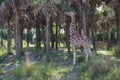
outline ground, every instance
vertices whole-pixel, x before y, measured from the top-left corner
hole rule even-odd
[[[90,66],[89,62],[92,63],[90,62],[92,61],[90,58],[91,61],[90,61],[87,62],[84,61],[84,55],[78,54],[77,57],[77,63],[75,67],[73,69],[72,62],[72,53],[73,52],[69,53],[66,52],[62,50],[60,51],[52,51],[52,57],[51,62],[57,64],[57,67],[60,67],[57,69],[61,69],[59,70],[55,70],[59,72],[55,73],[59,75],[56,76],[60,75],[59,76],[58,78],[57,76],[57,80],[79,80],[81,77],[81,80],[85,80],[83,79],[85,75],[86,77],[86,74],[82,73],[87,71],[85,70],[88,69],[88,63]],[[1,75],[0,78],[4,80],[6,80],[6,78],[11,74],[11,70],[12,71],[16,68],[26,63],[26,58],[25,56],[20,59],[21,60],[15,59],[15,55],[10,55],[4,60],[5,61],[0,63],[1,70],[0,75]],[[38,65],[42,63],[43,65],[44,63],[47,64],[44,61],[44,57],[45,53],[44,52],[34,51],[26,51],[28,52],[24,53],[29,55],[29,59],[30,59],[28,63],[32,64],[32,65],[36,64]],[[109,58],[111,57],[111,59],[116,60],[114,59],[113,59],[110,55]],[[84,79],[87,80],[91,80],[89,79]],[[80,76],[84,75],[83,77]],[[79,54],[79,51],[78,52]]]

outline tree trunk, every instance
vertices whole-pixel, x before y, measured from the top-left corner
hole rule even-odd
[[[97,53],[95,43],[96,39],[95,38],[95,34],[96,34],[93,28],[92,30],[92,38],[93,50],[96,54]],[[94,53],[94,55],[95,55],[95,54]]]
[[[120,30],[119,26],[120,22],[119,19],[120,21],[119,17],[119,13],[118,8],[113,9],[115,10],[116,23],[117,35],[117,43],[119,43],[120,39],[120,31],[118,30]]]
[[[15,13],[16,11],[15,18],[15,22],[16,32],[15,30],[16,34],[16,37],[15,35],[16,39],[16,56],[19,57],[19,56],[22,52],[22,43],[20,42],[22,42],[21,29],[19,20],[21,19],[19,19],[20,15],[20,11],[18,10],[20,10],[18,5],[16,5],[15,8]]]
[[[1,28],[1,47],[3,47],[3,30]]]
[[[46,42],[46,38],[45,35],[46,37],[45,32],[45,28],[44,30],[45,26],[43,24],[42,27],[43,38],[44,50],[46,53],[46,44],[45,40]]]
[[[111,40],[110,42],[111,38],[111,35],[109,29],[107,29],[107,50],[110,50],[110,45],[111,43],[110,44]]]
[[[86,24],[87,26],[86,22],[86,18],[85,14],[86,14],[84,9],[83,14],[83,31],[84,29],[83,35],[86,35]]]
[[[53,27],[52,23],[50,23],[50,27],[51,35],[51,48],[54,49],[54,39],[55,41],[54,36]]]
[[[7,31],[8,29],[7,33],[8,31],[7,40],[7,54],[10,54],[11,50],[10,51],[11,41],[11,27],[9,23],[9,19],[7,22],[8,26],[7,24]]]
[[[57,24],[56,27],[56,36],[55,34],[56,38],[56,43],[55,47],[56,45],[56,50],[58,50],[58,22],[55,24]]]
[[[49,32],[50,28],[49,30],[50,26],[50,16],[48,15],[46,19],[46,54],[47,58],[46,56],[46,61],[50,61],[50,30]]]
[[[41,49],[41,45],[40,36],[40,26],[38,25],[36,25],[36,47],[39,48],[40,47]]]
[[[70,41],[70,37],[69,33],[70,35],[69,30],[70,23],[70,19],[71,18],[67,17],[67,21],[66,32],[66,45],[68,49],[68,52],[70,52],[70,42],[69,39]]]

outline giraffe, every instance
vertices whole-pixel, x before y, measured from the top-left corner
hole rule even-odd
[[[71,21],[69,29],[70,35],[70,42],[73,48],[73,67],[76,63],[76,47],[79,46],[83,46],[85,53],[85,59],[87,62],[88,58],[89,53],[90,54],[92,58],[92,52],[90,48],[91,42],[92,41],[88,38],[86,37],[88,36],[83,36],[79,34],[79,33],[75,28],[75,16],[76,12],[72,11],[69,12],[65,12],[65,16],[66,15],[71,17]]]

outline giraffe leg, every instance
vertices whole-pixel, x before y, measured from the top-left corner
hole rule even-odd
[[[92,52],[90,48],[89,47],[88,51],[92,59]]]
[[[73,66],[75,66],[76,62],[76,50],[74,45],[73,47]]]
[[[88,59],[88,50],[84,48],[85,52],[85,61],[89,60]]]

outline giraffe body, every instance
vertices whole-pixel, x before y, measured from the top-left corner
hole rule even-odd
[[[90,49],[91,41],[91,40],[86,37],[88,36],[83,36],[79,34],[79,33],[75,28],[75,14],[77,13],[73,12],[65,12],[65,14],[71,17],[71,23],[69,28],[70,36],[70,42],[73,47],[73,57],[74,55],[73,60],[73,67],[75,65],[76,61],[76,46],[83,46],[86,56],[85,57],[86,62],[88,59],[88,55],[89,53],[92,57],[92,53]]]

